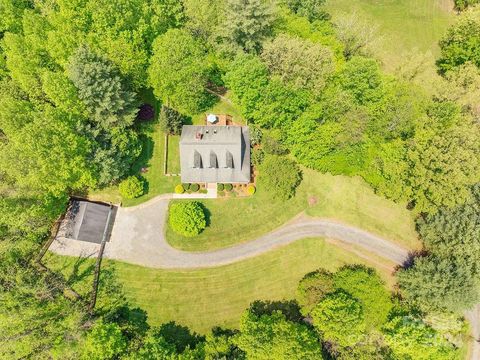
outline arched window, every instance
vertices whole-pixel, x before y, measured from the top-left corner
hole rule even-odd
[[[194,153],[193,166],[193,168],[202,168],[202,161],[201,154],[197,151],[195,149]]]

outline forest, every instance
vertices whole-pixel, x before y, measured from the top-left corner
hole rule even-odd
[[[473,1],[455,1],[459,14],[440,41],[434,79],[422,80],[423,59],[414,58],[393,73],[384,71],[374,54],[375,36],[368,24],[353,16],[334,22],[321,0],[0,0],[0,337],[2,358],[185,359],[450,359],[463,358],[468,327],[462,315],[480,301],[480,10]],[[136,173],[131,168],[143,150],[139,133],[143,120],[139,112],[152,94],[161,104],[167,127],[177,132],[180,120],[208,110],[226,89],[262,145],[251,150],[254,163],[265,170],[264,185],[272,186],[284,180],[277,170],[268,175],[276,157],[288,158],[287,167],[299,166],[334,175],[361,176],[379,195],[397,202],[405,202],[414,217],[424,250],[396,273],[397,287],[390,293],[373,269],[357,266],[344,267],[333,273],[320,269],[300,280],[295,302],[255,302],[244,313],[237,329],[216,329],[203,337],[173,323],[152,328],[131,309],[113,275],[105,284],[112,300],[89,315],[83,303],[68,296],[68,281],[56,273],[38,268],[34,261],[55,220],[62,214],[71,195],[118,185]],[[300,179],[293,175],[288,188],[278,196],[288,198]]]

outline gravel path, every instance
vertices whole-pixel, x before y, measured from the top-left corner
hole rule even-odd
[[[330,220],[306,218],[298,218],[276,230],[254,240],[218,250],[199,252],[187,252],[173,248],[167,242],[164,235],[164,228],[169,199],[160,199],[147,205],[136,208],[119,208],[111,239],[105,250],[104,257],[125,261],[136,264],[156,268],[192,268],[213,267],[228,264],[259,255],[281,246],[286,245],[300,239],[311,237],[320,237],[336,239],[346,243],[360,246],[365,249],[399,264],[405,262],[408,257],[408,250],[382,238],[356,228]]]

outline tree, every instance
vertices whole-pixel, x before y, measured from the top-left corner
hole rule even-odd
[[[382,97],[382,77],[377,62],[373,59],[356,56],[347,62],[345,67],[339,75],[339,82],[342,88],[352,95],[357,102],[359,104],[363,105],[377,101]]]
[[[458,262],[454,257],[443,258],[433,255],[426,257],[419,257],[415,258],[414,265],[408,269],[402,270],[398,273],[398,282],[403,295],[410,301],[418,306],[425,311],[448,311],[459,312],[471,308],[480,299],[479,287],[477,282],[470,269]]]
[[[321,333],[323,340],[333,344],[341,348],[355,345],[363,338],[366,328],[362,306],[360,302],[344,291],[340,290],[329,294],[322,299],[315,307],[311,313],[314,327]]]
[[[205,108],[211,101],[210,95],[206,92],[208,67],[205,51],[200,44],[189,33],[184,30],[176,29],[172,29],[155,39],[153,46],[153,54],[148,71],[149,75],[149,83],[152,87],[157,98],[162,99],[166,105],[189,114],[196,114]]]
[[[306,18],[310,21],[319,20],[324,20],[329,18],[329,14],[324,10],[324,7],[326,0],[286,0],[286,5],[293,13]]]
[[[280,360],[309,359],[323,359],[320,343],[318,339],[312,331],[304,325],[288,321],[282,313],[277,310],[270,315],[257,316],[247,311],[242,317],[240,324],[240,333],[236,339],[237,346],[246,353],[246,358],[254,360],[265,360],[276,359]]]
[[[417,227],[423,242],[429,250],[442,257],[447,257],[453,254],[460,261],[464,262],[466,266],[470,266],[473,273],[477,274],[480,270],[477,265],[480,263],[480,185],[478,184],[471,189],[474,195],[472,200],[463,205],[450,210],[450,209],[441,208],[437,214],[429,216],[420,217],[417,221]]]
[[[301,311],[304,316],[307,316],[324,297],[335,290],[333,280],[333,274],[323,269],[320,269],[313,272],[306,274],[299,283],[296,292],[296,299],[301,307]]]
[[[479,3],[479,0],[454,0],[455,5],[456,9],[460,10],[460,11],[464,10],[469,7]]]
[[[125,350],[127,346],[127,342],[122,333],[118,325],[114,323],[105,323],[99,320],[92,328],[86,337],[82,357],[84,359],[111,359],[119,357]]]
[[[21,27],[22,17],[25,9],[28,9],[32,7],[32,2],[28,0],[0,0],[0,7],[2,15],[0,19],[0,35],[6,32],[17,33],[21,31]]]
[[[340,289],[346,291],[361,303],[367,328],[380,328],[386,320],[392,308],[392,303],[389,292],[385,287],[385,283],[373,269],[359,265],[345,266],[338,270],[333,276],[333,281],[335,289]]]
[[[87,161],[91,148],[90,142],[78,135],[69,123],[69,114],[59,110],[47,107],[45,113],[30,113],[31,120],[23,126],[11,131],[6,131],[7,127],[0,126],[5,132],[8,142],[0,144],[0,168],[12,178],[20,187],[29,188],[44,192],[57,197],[64,195],[70,189],[80,189],[86,186],[95,186],[95,181],[92,168]]]
[[[297,90],[291,85],[283,84],[279,78],[273,78],[263,90],[260,95],[258,101],[251,110],[250,116],[253,121],[261,127],[270,128],[287,128],[299,117],[309,104],[309,95],[308,91]]]
[[[227,1],[225,18],[222,27],[224,31],[224,35],[227,40],[247,52],[257,53],[260,51],[262,42],[272,34],[273,28],[274,17],[272,5],[265,0],[229,0]]]
[[[475,8],[470,11],[467,11],[459,17],[458,21],[448,29],[447,33],[439,43],[441,52],[440,57],[437,62],[438,67],[443,73],[456,68],[468,62],[472,62],[478,67],[480,67],[480,12],[478,8]]]
[[[122,197],[126,198],[127,199],[132,199],[140,196],[143,195],[144,191],[144,182],[141,180],[136,176],[131,176],[126,179],[120,183],[119,187],[119,191]]]
[[[32,231],[21,231],[17,228],[10,232],[2,233],[0,224],[0,235],[2,239],[0,243],[0,290],[2,305],[0,309],[0,327],[2,342],[0,349],[0,358],[4,359],[33,358],[77,358],[79,353],[75,354],[82,331],[85,315],[82,304],[78,302],[73,302],[64,296],[65,284],[60,277],[39,272],[30,260],[38,254],[39,249],[37,244],[44,241],[45,229],[50,227],[50,219],[46,219],[40,232]],[[0,219],[4,216],[0,208]]]
[[[179,202],[171,204],[169,211],[169,223],[173,230],[183,236],[192,237],[197,235],[206,228],[206,217],[202,206],[199,202],[193,201],[188,202]]]
[[[421,320],[410,315],[406,316],[397,315],[392,318],[384,327],[383,331],[385,335],[385,339],[394,354],[395,358],[406,359],[412,359],[427,360],[436,359],[441,360],[460,359],[459,354],[453,345]]]
[[[344,45],[344,49],[343,53],[346,58],[349,59],[355,56],[370,56],[376,48],[378,44],[378,26],[359,17],[355,12],[351,14],[342,16],[335,21],[335,30],[338,38]]]
[[[233,93],[234,100],[242,106],[242,112],[247,118],[251,117],[267,86],[269,81],[268,70],[265,64],[256,56],[252,55],[240,54],[233,61],[229,67],[224,77],[225,84]]]
[[[161,129],[167,134],[174,135],[180,135],[182,127],[185,122],[185,117],[174,109],[166,106],[162,106],[159,119]]]
[[[185,26],[196,36],[209,40],[210,39],[221,32],[219,28],[220,22],[224,15],[225,9],[225,2],[221,0],[184,0],[183,3],[186,20]]]
[[[271,191],[274,197],[280,200],[287,200],[295,194],[295,190],[301,180],[301,174],[299,169],[295,162],[285,157],[273,155],[267,155],[260,166],[260,186],[265,188],[266,190]]]
[[[278,75],[283,82],[293,85],[295,88],[311,90],[318,95],[323,89],[328,78],[332,75],[335,65],[332,51],[328,47],[306,40],[291,37],[284,35],[280,35],[264,45],[262,57],[269,69],[271,74]]]
[[[135,94],[129,90],[117,69],[112,65],[110,61],[97,55],[85,46],[81,46],[72,57],[68,69],[68,74],[70,79],[78,90],[78,94],[81,100],[85,103],[87,110],[91,117],[101,128],[106,129],[113,127],[127,127],[132,125],[138,111],[138,105]]]
[[[434,214],[441,207],[452,208],[465,202],[470,196],[470,191],[469,187],[478,181],[480,170],[480,158],[479,127],[466,119],[454,115],[438,116],[438,114],[431,116],[432,121],[426,121],[421,127],[417,129],[415,135],[408,145],[407,154],[407,161],[409,165],[408,180],[413,192],[413,198],[417,211]]]

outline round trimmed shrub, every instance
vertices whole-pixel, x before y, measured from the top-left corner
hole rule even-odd
[[[187,202],[179,202],[171,204],[169,211],[169,222],[174,232],[187,237],[192,237],[197,235],[205,229],[206,225],[206,220],[204,211],[202,205],[196,201],[191,201]]]
[[[188,183],[182,183],[181,185],[183,186],[184,190],[185,191],[189,190],[189,189],[191,185]]]
[[[132,199],[143,195],[144,191],[144,182],[136,176],[131,176],[123,180],[119,185],[119,191],[122,197],[128,199]]]
[[[256,188],[253,184],[249,184],[251,185],[248,185],[246,190],[247,192],[247,194],[251,195],[255,194],[256,190]]]
[[[231,191],[233,189],[233,185],[231,184],[226,184],[225,183],[224,188],[226,191]]]
[[[185,191],[184,186],[181,184],[179,184],[175,186],[175,193],[180,194],[184,193]]]
[[[190,186],[190,190],[194,192],[197,192],[200,188],[199,184],[193,183],[195,184],[191,184]]]
[[[224,189],[224,184],[220,183],[217,183],[217,191],[223,191]]]

